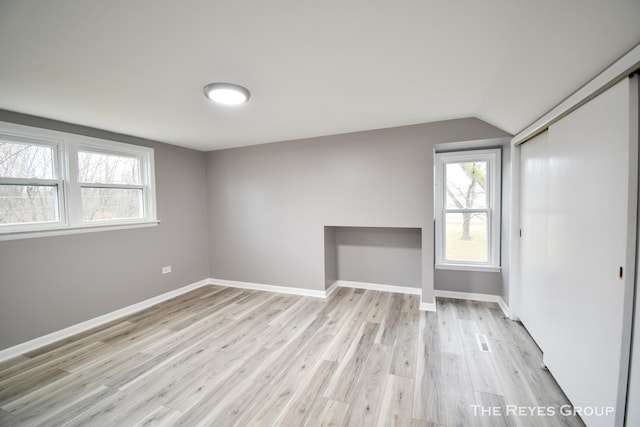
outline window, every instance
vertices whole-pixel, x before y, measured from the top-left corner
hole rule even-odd
[[[501,158],[499,149],[483,150],[436,154],[436,189],[435,193],[436,243],[436,268],[494,270],[500,270],[500,166]]]
[[[4,123],[0,123],[0,240],[93,230],[114,227],[151,225],[156,224],[153,151],[149,148],[52,131]]]
[[[58,178],[59,163],[57,154],[58,148],[56,144],[37,140],[3,135],[0,139],[0,226],[29,227],[39,224],[56,224],[60,222],[60,204],[61,182]]]
[[[125,156],[86,151],[78,151],[78,178],[81,191],[82,221],[98,221],[102,220],[143,218],[143,198],[144,188],[141,184],[140,169],[142,158]]]

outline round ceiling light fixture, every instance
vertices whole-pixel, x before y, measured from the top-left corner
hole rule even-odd
[[[203,88],[205,96],[209,99],[217,103],[225,105],[238,105],[247,102],[250,96],[249,90],[239,85],[228,83],[223,83],[220,82],[216,83],[210,83]]]

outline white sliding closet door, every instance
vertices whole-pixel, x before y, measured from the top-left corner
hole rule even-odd
[[[640,426],[640,288],[638,284],[638,276],[636,276],[636,285],[634,324],[632,334],[632,343],[628,393],[627,400],[626,426]],[[638,83],[638,77],[631,82],[636,86],[631,91],[635,90],[636,97],[635,104],[632,98],[631,111],[631,115],[638,117],[638,122],[631,126],[631,137],[635,132],[636,138],[640,139],[640,86]],[[640,266],[640,242],[637,242],[636,249],[636,266]],[[637,227],[640,225],[640,218],[638,218]]]
[[[635,224],[637,181],[635,169],[637,164],[636,139],[630,137],[630,80],[626,79],[551,126],[546,133],[524,144],[521,149],[521,220],[523,236],[521,242],[522,321],[543,350],[545,363],[573,404],[579,407],[615,407],[619,412],[608,417],[582,416],[588,426],[611,426],[622,417],[629,334],[630,318],[630,292],[633,286],[635,242]],[[624,276],[620,278],[620,268],[624,269]]]
[[[553,325],[548,320],[550,315],[549,310],[554,303],[549,297],[553,292],[553,287],[549,281],[549,241],[547,232],[548,226],[549,173],[548,131],[541,134],[521,146],[521,230],[524,230],[521,239],[520,253],[521,261],[521,301],[525,302],[521,305],[520,318],[533,338],[541,348],[545,349],[545,338],[551,333]]]

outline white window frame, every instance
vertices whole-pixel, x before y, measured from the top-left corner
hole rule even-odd
[[[501,201],[501,149],[484,149],[453,152],[436,153],[435,158],[435,248],[436,256],[435,269],[483,271],[500,271]],[[480,262],[468,260],[449,260],[445,259],[446,248],[445,227],[444,221],[446,213],[462,213],[465,212],[481,212],[487,214],[488,232],[488,261]],[[445,165],[449,163],[472,162],[487,161],[487,176],[488,184],[486,188],[488,206],[484,209],[458,209],[446,208],[446,170]]]
[[[58,206],[58,220],[54,222],[46,222],[0,225],[0,241],[18,239],[109,230],[154,226],[158,224],[156,209],[155,186],[154,152],[152,148],[79,135],[4,122],[0,122],[0,139],[11,142],[51,146],[54,150],[54,179],[38,179],[0,178],[0,183],[5,184],[44,185],[57,186]],[[129,219],[118,219],[98,221],[82,221],[82,212],[81,189],[83,187],[130,188],[141,189],[143,193],[143,214],[141,218]],[[129,185],[82,183],[78,181],[78,151],[86,151],[140,158],[141,185]]]
[[[66,221],[65,213],[63,208],[65,193],[64,182],[61,176],[60,171],[62,167],[63,157],[61,154],[61,140],[40,138],[32,135],[20,135],[0,130],[0,140],[11,143],[33,145],[51,147],[53,156],[53,177],[48,179],[42,178],[20,178],[0,177],[0,184],[5,185],[16,185],[56,187],[57,210],[55,221],[46,221],[31,223],[24,223],[1,226],[8,230],[16,232],[22,232],[36,230],[46,230],[62,226]]]

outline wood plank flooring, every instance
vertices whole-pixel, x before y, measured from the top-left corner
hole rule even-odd
[[[206,286],[125,318],[50,345],[0,364],[0,426],[413,426],[582,426],[580,419],[559,415],[558,407],[569,404],[550,374],[541,368],[541,353],[522,326],[505,318],[496,304],[444,299],[437,300],[437,313],[418,311],[419,297],[339,287],[327,300],[213,286]],[[514,412],[516,408],[555,408],[554,416],[533,416]],[[477,333],[486,335],[490,353],[480,350]]]

